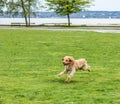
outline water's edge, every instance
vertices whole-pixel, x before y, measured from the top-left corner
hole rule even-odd
[[[77,25],[75,26],[81,25],[86,26],[84,25],[90,26],[88,25],[92,26],[96,25],[101,26],[112,25],[116,26],[118,25],[119,27],[120,23],[120,19],[83,19],[75,18],[71,18],[71,25]],[[65,18],[31,18],[31,24],[34,25],[62,25],[67,24],[67,19]],[[17,23],[25,24],[25,22],[24,18],[0,18],[0,25],[11,25]]]

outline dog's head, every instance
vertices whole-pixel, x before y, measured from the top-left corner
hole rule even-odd
[[[65,65],[69,65],[74,63],[74,58],[71,56],[65,56],[62,60],[63,64]]]

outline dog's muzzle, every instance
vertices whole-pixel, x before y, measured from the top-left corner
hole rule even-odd
[[[63,63],[64,66],[69,64],[64,62]]]

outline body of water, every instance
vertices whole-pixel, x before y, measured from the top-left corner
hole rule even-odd
[[[110,19],[112,18],[106,19],[98,19],[94,18],[92,19],[90,18],[91,19],[86,18],[88,19],[84,18],[86,19],[81,18],[83,19],[79,18],[81,19],[77,18],[71,18],[71,24],[74,25],[120,25],[120,19]],[[57,24],[62,23],[67,23],[67,18],[31,18],[31,23],[34,23],[36,25],[40,25],[44,24],[49,25],[55,24],[59,23]],[[11,25],[11,23],[25,23],[25,22],[24,18],[0,18],[0,25]]]

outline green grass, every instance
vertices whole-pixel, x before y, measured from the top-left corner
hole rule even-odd
[[[0,104],[120,104],[120,41],[120,34],[110,33],[80,32],[82,31],[49,31],[27,30],[0,30]],[[85,57],[92,68],[92,72],[80,71],[76,72],[75,76],[74,76],[69,84],[66,84],[64,81],[67,75],[60,78],[59,79],[56,75],[65,68],[64,67],[61,62],[61,59],[66,55],[71,55],[75,57],[75,59]]]

